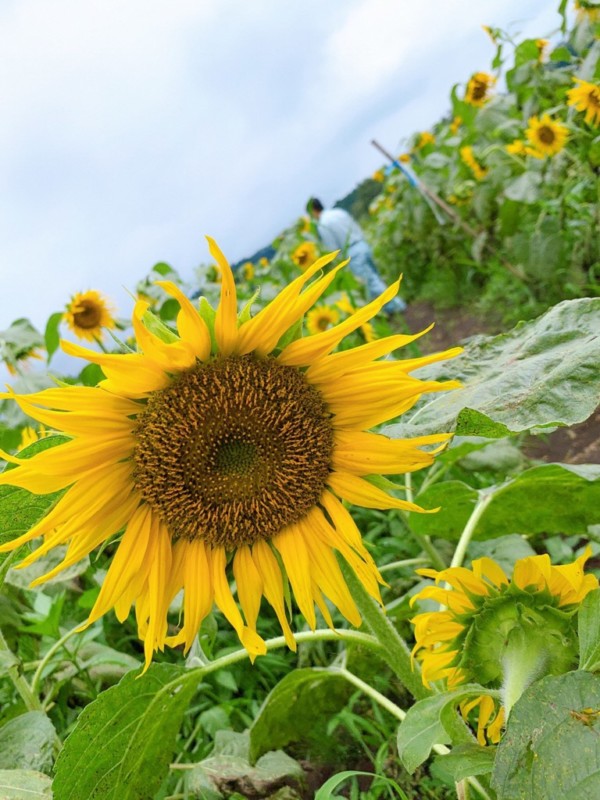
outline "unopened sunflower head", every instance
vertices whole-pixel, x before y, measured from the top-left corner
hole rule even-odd
[[[487,73],[481,72],[476,72],[470,79],[467,85],[465,96],[465,102],[476,107],[482,107],[490,98],[490,90],[494,85],[496,81],[495,77]]]
[[[567,92],[568,105],[575,107],[578,111],[585,112],[585,122],[591,125],[600,125],[600,85],[589,82],[579,78],[572,78],[577,85]]]
[[[78,338],[93,342],[102,336],[103,329],[112,329],[116,327],[110,306],[106,299],[96,290],[75,294],[68,304],[64,313],[64,318],[69,328]]]
[[[35,493],[65,492],[48,514],[23,535],[0,548],[4,552],[36,539],[37,547],[23,562],[25,566],[58,545],[69,545],[62,562],[34,583],[44,582],[109,540],[112,561],[87,624],[113,609],[121,622],[128,616],[133,603],[148,665],[155,650],[183,643],[188,650],[215,602],[253,658],[266,650],[256,626],[263,598],[273,607],[289,647],[296,649],[285,600],[292,594],[311,629],[316,625],[315,605],[332,626],[330,601],[353,626],[361,619],[334,554],[335,550],[347,561],[369,593],[379,603],[381,577],[344,502],[368,508],[423,510],[378,488],[367,476],[410,472],[428,466],[449,437],[444,434],[395,441],[368,430],[410,409],[422,394],[455,388],[458,383],[417,379],[410,372],[425,364],[457,355],[461,349],[405,361],[379,360],[422,335],[395,335],[356,348],[334,352],[343,339],[371,319],[398,291],[399,281],[337,325],[291,342],[285,338],[326,290],[347,261],[331,268],[335,253],[318,259],[252,318],[238,316],[236,288],[230,266],[212,239],[208,244],[222,274],[220,302],[215,312],[203,301],[199,310],[174,283],[160,280],[159,285],[178,302],[177,333],[161,326],[141,300],[136,303],[132,319],[139,352],[108,354],[63,341],[64,351],[101,366],[105,377],[97,387],[67,386],[25,395],[7,394],[27,415],[70,437],[69,441],[24,460],[0,453],[18,467],[0,475],[0,484],[18,486]],[[182,625],[169,626],[169,605],[183,589]],[[237,588],[237,602],[229,585],[232,575]]]
[[[300,244],[294,251],[291,257],[293,262],[303,270],[305,270],[317,259],[318,251],[315,242],[307,241]]]
[[[560,122],[551,118],[546,112],[540,117],[534,116],[529,119],[528,126],[526,133],[527,138],[534,149],[544,156],[553,156],[560,152],[564,147],[568,138],[568,130],[566,126]]]
[[[440,610],[420,613],[412,619],[416,642],[412,653],[421,663],[423,683],[428,687],[432,681],[443,681],[449,689],[473,681],[485,686],[502,690],[503,705],[508,712],[528,683],[545,674],[558,674],[572,669],[577,657],[577,637],[574,617],[586,594],[599,587],[595,575],[584,573],[584,567],[591,554],[590,548],[571,564],[553,567],[547,554],[517,560],[510,580],[497,562],[486,557],[473,561],[471,568],[456,567],[443,570],[421,569],[417,573],[435,581],[435,585],[426,586],[412,598],[412,604],[426,600],[441,604]],[[493,742],[501,723],[497,723],[488,737]]]

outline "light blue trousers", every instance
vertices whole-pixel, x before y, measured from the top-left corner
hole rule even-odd
[[[351,244],[348,249],[348,255],[350,258],[350,269],[355,276],[366,285],[367,293],[370,299],[372,299],[380,295],[387,287],[377,270],[373,260],[372,252],[370,247],[364,240],[356,243]],[[399,297],[395,297],[382,308],[387,314],[403,312],[406,308],[406,303]]]

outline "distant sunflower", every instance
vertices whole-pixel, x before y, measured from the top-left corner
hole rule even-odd
[[[106,299],[96,290],[92,290],[75,294],[67,306],[64,314],[64,318],[72,332],[79,338],[93,342],[101,336],[103,328],[111,329],[115,328],[115,322]]]
[[[379,169],[374,172],[371,179],[377,182],[383,182],[385,178],[385,175],[383,169]]]
[[[259,260],[259,264],[262,269],[267,268],[269,265],[269,259],[263,256]]]
[[[489,99],[489,94],[491,87],[495,84],[496,80],[494,76],[483,72],[476,72],[470,79],[467,85],[465,96],[465,102],[476,107],[482,107]]]
[[[548,555],[527,557],[517,560],[510,581],[497,562],[485,557],[473,561],[471,568],[453,567],[440,571],[429,569],[416,570],[421,576],[434,579],[436,585],[424,588],[412,598],[411,603],[429,599],[441,604],[443,610],[421,613],[413,618],[416,643],[412,653],[421,661],[423,682],[428,687],[432,681],[444,681],[449,689],[473,681],[488,687],[501,689],[503,708],[496,707],[492,698],[485,696],[463,705],[462,710],[465,716],[479,704],[478,737],[480,744],[486,744],[486,736],[492,742],[498,742],[505,715],[529,683],[544,674],[558,674],[573,668],[577,654],[577,630],[573,615],[587,594],[598,587],[598,580],[591,574],[584,574],[584,566],[591,553],[590,548],[570,565],[553,566]],[[438,586],[443,581],[449,588]]]
[[[517,139],[505,146],[506,152],[512,155],[531,156],[539,159],[544,157],[543,154],[534,148],[528,146],[521,140]]]
[[[548,39],[540,38],[535,40],[535,43],[538,49],[538,62],[541,63],[544,61],[546,51],[550,43]]]
[[[598,6],[597,2],[591,2],[584,0],[575,0],[575,9],[577,13],[577,17],[578,21],[589,21],[590,23],[594,23],[600,20],[600,9]]]
[[[465,146],[460,149],[460,157],[464,164],[470,169],[477,180],[480,181],[486,177],[489,171],[479,163],[474,154],[472,146]]]
[[[306,318],[306,323],[307,331],[311,334],[317,334],[330,328],[339,321],[339,314],[337,310],[330,306],[318,306],[309,311]]]
[[[525,133],[532,146],[540,153],[545,156],[552,156],[558,153],[563,149],[568,138],[568,130],[566,126],[559,122],[553,119],[547,114],[543,114],[541,117],[533,116],[529,119],[528,126]]]
[[[307,269],[315,260],[317,257],[317,247],[312,241],[307,241],[302,243],[296,248],[291,257],[294,262],[303,270]]]
[[[579,111],[585,111],[585,120],[587,124],[600,125],[600,85],[591,83],[579,78],[572,78],[577,85],[567,92],[568,101],[568,105],[573,106]]]
[[[408,163],[411,161],[411,157],[410,153],[404,152],[406,153],[403,153],[398,156],[398,160],[402,163]]]
[[[63,562],[33,582],[41,584],[124,530],[87,624],[113,609],[122,622],[133,604],[148,666],[154,650],[183,643],[187,651],[215,601],[252,657],[265,652],[265,643],[255,630],[263,595],[275,610],[289,647],[297,647],[286,615],[286,576],[299,608],[311,628],[316,626],[315,603],[332,626],[326,595],[353,626],[361,621],[333,551],[341,553],[371,596],[380,602],[378,570],[342,500],[369,508],[423,511],[413,504],[390,495],[364,476],[410,472],[432,464],[434,455],[421,447],[448,441],[444,434],[395,441],[367,430],[404,413],[425,393],[455,388],[458,383],[421,380],[408,374],[422,365],[457,355],[461,349],[405,361],[377,360],[422,335],[395,335],[352,349],[333,353],[342,340],[375,314],[398,293],[399,281],[339,325],[278,347],[278,343],[329,286],[346,261],[325,272],[335,253],[318,259],[251,319],[238,320],[236,289],[230,266],[211,238],[208,245],[223,274],[220,301],[210,328],[189,299],[169,280],[158,284],[178,301],[177,336],[165,341],[148,327],[148,304],[137,301],[132,322],[141,353],[105,354],[63,341],[63,350],[101,366],[106,377],[97,387],[64,386],[26,395],[8,394],[27,415],[72,437],[70,441],[23,460],[1,452],[2,457],[19,466],[0,475],[0,485],[19,486],[35,493],[66,492],[49,513],[26,533],[0,548],[3,553],[41,536],[44,540],[21,564],[28,565],[59,544],[69,543]],[[167,615],[171,601],[183,588],[183,621],[180,631],[169,635]],[[243,616],[230,590],[229,559]]]
[[[422,149],[428,145],[436,143],[435,136],[431,133],[427,131],[423,131],[418,134],[414,150],[418,150]]]
[[[453,135],[457,133],[458,130],[463,123],[463,120],[461,116],[455,116],[452,122],[449,127],[450,130]]]
[[[243,278],[247,281],[251,281],[254,277],[255,272],[254,265],[251,261],[247,261],[242,265],[241,270]]]

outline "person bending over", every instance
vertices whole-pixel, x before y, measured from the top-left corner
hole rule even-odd
[[[311,217],[316,221],[319,237],[325,250],[329,251],[340,250],[343,256],[350,258],[350,268],[353,274],[360,280],[365,283],[369,298],[373,298],[379,295],[387,288],[374,263],[371,248],[365,239],[361,228],[351,215],[341,208],[325,209],[319,199],[313,197],[309,199],[306,208]],[[400,313],[406,309],[406,304],[400,297],[396,297],[384,306],[384,311],[389,314]]]

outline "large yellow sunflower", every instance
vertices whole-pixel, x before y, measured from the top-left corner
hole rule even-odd
[[[585,121],[589,124],[600,125],[600,86],[583,80],[579,78],[572,78],[577,85],[567,92],[568,101],[568,105],[573,106],[579,111],[585,111]]]
[[[480,72],[476,72],[469,80],[465,94],[465,102],[476,107],[482,107],[489,99],[490,88],[495,84],[496,78],[488,73]]]
[[[516,563],[510,581],[496,561],[485,557],[472,561],[472,568],[452,567],[444,570],[420,569],[419,574],[435,580],[435,586],[427,586],[412,597],[411,604],[425,600],[432,600],[441,604],[441,610],[419,613],[413,620],[416,643],[412,653],[422,662],[422,678],[425,685],[441,679],[450,689],[471,681],[495,688],[502,688],[502,699],[507,712],[530,681],[543,675],[569,671],[577,659],[577,635],[573,614],[588,593],[599,587],[595,575],[584,573],[584,565],[591,555],[590,548],[570,565],[553,566],[547,554],[519,559]],[[496,706],[490,697],[484,696],[464,705],[462,710],[466,717],[475,706],[479,706],[478,737],[481,744],[485,744],[485,729],[491,742],[498,742],[504,718],[504,709]]]
[[[64,318],[72,332],[79,338],[89,341],[95,341],[101,336],[103,328],[111,329],[115,327],[115,322],[106,299],[96,290],[75,294],[67,306],[64,314]]]
[[[307,241],[300,244],[294,251],[291,257],[294,262],[303,270],[307,269],[315,260],[317,257],[317,247],[315,243],[310,241]]]
[[[533,116],[529,119],[528,126],[525,133],[533,148],[543,155],[548,156],[553,156],[563,149],[568,138],[568,130],[566,126],[559,122],[553,119],[547,114],[543,114],[541,117]]]
[[[315,628],[315,603],[332,625],[325,595],[354,626],[361,620],[333,552],[342,554],[372,597],[378,600],[380,576],[343,501],[369,508],[423,510],[388,494],[365,477],[374,473],[397,474],[431,465],[434,455],[421,447],[446,442],[446,434],[395,441],[366,430],[402,414],[424,393],[456,388],[457,383],[419,380],[408,373],[422,365],[457,355],[461,349],[405,361],[377,360],[422,335],[396,335],[350,350],[333,352],[344,337],[377,313],[398,291],[399,281],[336,327],[278,347],[278,343],[328,287],[345,262],[325,272],[335,254],[320,258],[255,316],[240,323],[233,274],[218,246],[209,238],[209,247],[223,275],[219,308],[203,317],[176,285],[166,280],[158,284],[180,303],[177,332],[160,338],[146,302],[135,303],[133,325],[140,353],[103,354],[66,341],[64,351],[99,365],[106,376],[97,387],[67,386],[25,395],[8,393],[29,416],[72,437],[70,441],[26,459],[0,454],[18,467],[0,475],[0,485],[19,486],[35,493],[66,492],[43,520],[0,550],[7,551],[37,538],[37,548],[22,562],[26,566],[58,544],[69,544],[63,562],[33,583],[47,580],[116,535],[119,543],[88,622],[92,623],[111,609],[124,621],[133,603],[148,665],[154,650],[183,643],[188,649],[215,601],[252,657],[266,651],[256,627],[262,596],[272,605],[290,648],[296,647],[286,612],[287,581],[308,624]],[[170,603],[183,588],[183,623],[178,631],[169,630],[167,616]],[[229,587],[228,562],[235,580],[243,617]]]

